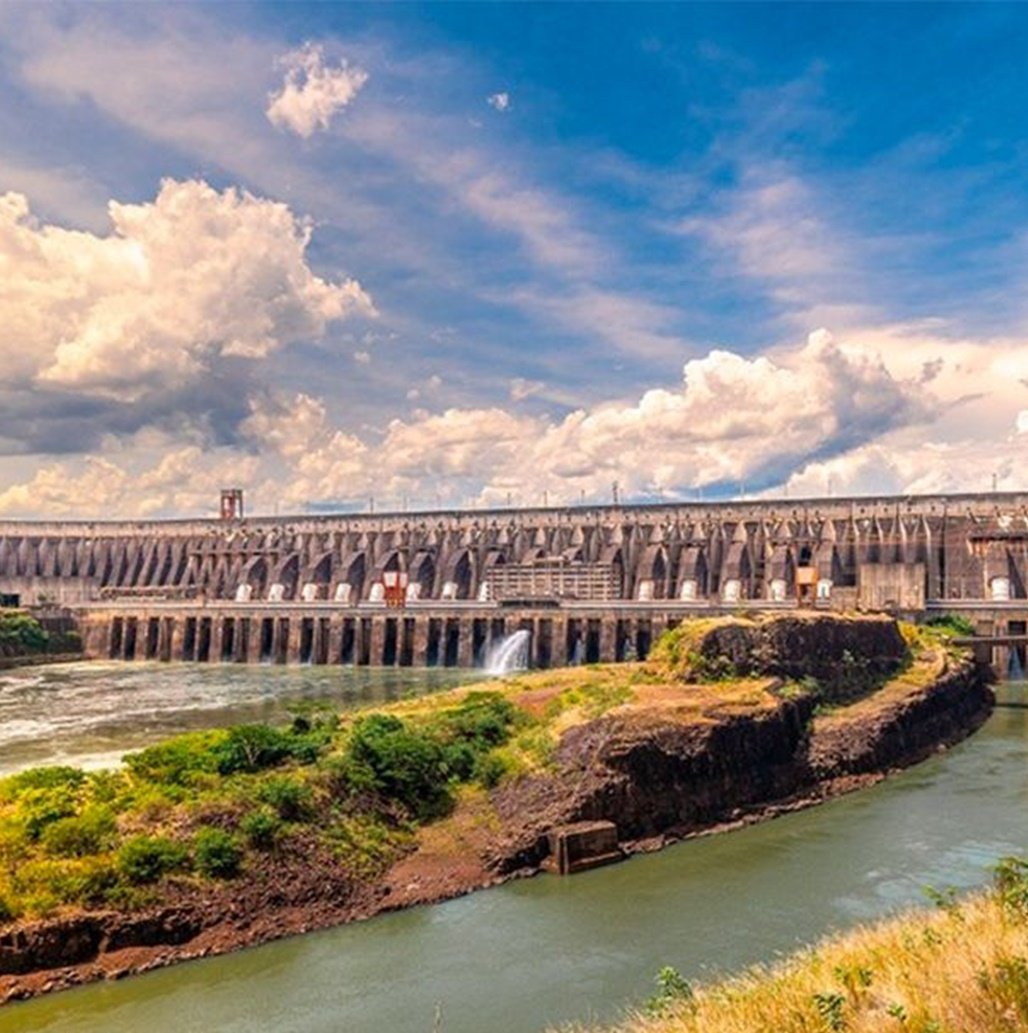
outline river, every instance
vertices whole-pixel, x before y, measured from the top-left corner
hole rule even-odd
[[[1028,685],[1008,685],[1001,688],[1002,705],[979,732],[964,743],[868,790],[740,831],[691,841],[623,864],[563,879],[551,875],[515,882],[439,905],[415,909],[113,983],[96,985],[0,1009],[0,1033],[251,1033],[255,1030],[283,1033],[533,1033],[567,1020],[613,1019],[651,993],[653,974],[670,963],[690,978],[708,979],[780,955],[824,934],[924,901],[923,886],[970,888],[987,881],[989,865],[1004,854],[1028,852]],[[295,695],[294,672],[245,669],[237,685],[250,685],[271,712]],[[327,683],[301,691],[300,698],[341,698]],[[90,681],[95,674],[79,669],[70,682]],[[224,711],[213,705],[204,711],[207,719]],[[393,692],[432,687],[423,682]]]
[[[12,669],[0,672],[0,776],[35,764],[72,764],[89,769],[116,764],[124,753],[177,733],[194,729],[254,721],[284,722],[297,711],[323,707],[346,710],[450,687],[482,676],[480,672],[435,669],[304,666],[92,662]]]

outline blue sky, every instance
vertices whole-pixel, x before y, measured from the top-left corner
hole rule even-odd
[[[1028,353],[1023,346],[1028,215],[1024,53],[1028,50],[1028,9],[1018,5],[841,4],[0,5],[0,259],[8,273],[0,290],[0,398],[11,418],[0,431],[0,514],[173,515],[211,511],[221,483],[242,482],[258,511],[413,506],[605,501],[616,479],[629,499],[971,490],[1026,487],[1018,461],[1028,429]]]

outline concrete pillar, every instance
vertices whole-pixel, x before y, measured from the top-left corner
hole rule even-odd
[[[84,655],[90,658],[106,659],[109,657],[111,636],[111,619],[95,619],[82,624],[80,632],[82,641]]]
[[[184,618],[177,618],[172,621],[172,626],[170,636],[170,659],[173,661],[181,661],[188,658],[183,656],[184,633]]]
[[[260,614],[254,614],[245,618],[247,625],[244,662],[251,664],[258,664],[261,659],[261,633],[262,623]]]
[[[213,616],[211,623],[209,654],[208,658],[210,662],[215,663],[220,662],[222,658],[222,651],[224,640],[224,618],[220,616]]]
[[[373,666],[379,666],[383,664],[383,654],[385,638],[385,617],[381,615],[375,615],[371,620],[371,634],[369,664]]]
[[[173,644],[174,630],[176,622],[173,617],[166,617],[161,620],[158,648],[158,655],[160,660],[166,662],[170,661],[173,657]]]
[[[533,639],[533,648],[534,658],[532,666],[541,669],[546,669],[554,666],[553,652],[554,648],[553,637],[553,619],[549,617],[541,617],[534,620]]]
[[[460,668],[469,669],[474,666],[473,647],[473,628],[471,619],[461,619],[459,623],[459,638],[457,664]]]
[[[617,648],[616,635],[617,621],[612,615],[605,615],[601,618],[600,635],[600,662],[605,663],[614,662],[617,658]]]
[[[556,667],[569,666],[572,660],[572,656],[569,652],[568,635],[568,622],[565,616],[554,616],[552,624],[552,666]]]
[[[415,619],[413,665],[417,667],[426,667],[428,650],[428,629],[429,621],[426,615],[418,615]]]
[[[314,630],[312,650],[312,662],[316,664],[326,664],[331,662],[329,650],[331,637],[330,619],[317,615],[314,619]]]
[[[286,646],[285,662],[288,664],[294,664],[300,662],[300,646],[303,618],[298,614],[293,614],[290,619]]]
[[[343,618],[337,614],[330,617],[328,651],[328,663],[331,665],[339,665],[341,661],[343,629]]]
[[[1010,663],[1011,649],[1007,646],[995,646],[992,651],[992,666],[997,678],[1001,680],[1007,679],[1010,668]]]

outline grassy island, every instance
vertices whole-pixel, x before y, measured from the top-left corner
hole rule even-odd
[[[418,902],[436,900],[539,869],[547,857],[547,832],[580,820],[613,821],[624,852],[811,804],[862,784],[966,734],[987,715],[992,696],[943,630],[901,628],[886,618],[812,616],[690,622],[664,635],[646,662],[533,672],[347,715],[312,710],[283,727],[253,724],[180,735],[129,755],[117,770],[86,772],[65,766],[32,769],[0,780],[0,1000],[39,992],[39,973],[61,969],[75,982],[233,948]]]

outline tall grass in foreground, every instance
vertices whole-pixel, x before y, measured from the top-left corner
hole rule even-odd
[[[1028,863],[1010,859],[999,864],[995,889],[960,903],[940,895],[938,910],[912,912],[898,918],[831,938],[772,967],[757,967],[722,983],[693,989],[672,970],[661,970],[660,992],[645,1012],[629,1018],[620,1028],[621,1033],[937,1033],[1011,1033],[1028,1030]]]

